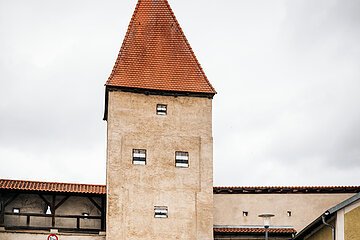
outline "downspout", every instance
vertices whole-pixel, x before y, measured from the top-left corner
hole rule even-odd
[[[322,215],[322,221],[324,225],[330,227],[332,232],[332,240],[335,240],[335,226],[334,226],[330,224],[325,221],[325,217],[330,214],[328,211],[326,212]]]

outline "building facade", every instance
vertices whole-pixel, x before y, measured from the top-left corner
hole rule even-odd
[[[28,239],[35,240],[46,239],[51,234],[55,234],[63,239],[94,240],[105,240],[106,222],[106,187],[102,185],[72,184],[66,183],[55,183],[28,181],[10,180],[0,179],[0,240],[7,240]]]
[[[325,211],[335,205],[354,195],[359,189],[351,187],[259,187],[214,187],[214,226],[231,225],[240,225],[244,226],[255,225],[262,226],[263,222],[258,216],[263,213],[271,213],[275,215],[270,222],[275,226],[291,227],[299,231]]]
[[[212,113],[212,99],[216,92],[207,79],[167,1],[139,0],[131,20],[124,40],[112,72],[106,84],[106,101],[105,118],[107,125],[107,240],[141,239],[213,239],[213,204]]]
[[[329,209],[325,211],[317,218],[304,228],[293,240],[325,240],[330,239],[335,240],[360,240],[360,193],[359,193],[341,202]]]
[[[47,239],[50,234],[55,234],[59,239],[100,240],[105,240],[109,233],[105,226],[112,224],[116,228],[117,221],[106,219],[106,199],[109,199],[105,185],[95,185],[9,180],[0,180],[0,240],[32,239]],[[269,240],[293,238],[296,231],[305,233],[310,226],[303,227],[302,223],[305,218],[308,224],[328,209],[354,195],[360,191],[360,186],[355,187],[213,187],[214,206],[209,211],[214,217],[211,229],[214,237],[209,239],[221,240],[230,239],[263,239],[265,230],[257,214],[272,211],[275,215],[269,229]],[[346,219],[337,223],[338,227],[341,222],[343,229],[348,229],[345,236],[356,236],[359,213],[358,203],[354,201],[352,205],[337,212],[339,219]],[[170,219],[183,220],[171,212],[172,207],[168,207],[168,218],[155,218],[154,208],[146,209],[140,214],[144,215],[145,211],[151,212],[151,218],[138,219],[145,224],[151,224],[158,225],[158,219],[163,226],[170,224]],[[331,236],[331,230],[324,227],[317,235]],[[188,239],[189,235],[178,237],[178,239]],[[122,216],[128,217],[129,212],[123,212]],[[335,218],[328,218],[329,223]],[[291,216],[287,215],[291,208]],[[142,239],[150,239],[145,235]],[[168,202],[162,202],[165,207]],[[184,222],[190,220],[185,218]],[[340,213],[345,217],[341,218]],[[148,221],[152,223],[144,223]]]
[[[196,58],[167,0],[139,0],[131,20],[118,56],[105,88],[105,111],[104,118],[107,122],[107,173],[106,186],[96,185],[9,180],[0,180],[0,240],[35,239],[115,240],[171,239],[188,240],[233,239],[262,239],[265,231],[258,215],[267,212],[275,213],[273,222],[268,231],[270,239],[289,239],[325,210],[360,191],[359,187],[213,187],[212,99],[216,93]],[[357,222],[358,214],[358,210],[348,215]]]

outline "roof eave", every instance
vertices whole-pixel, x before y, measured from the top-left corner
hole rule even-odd
[[[316,228],[321,226],[323,224],[322,219],[323,215],[328,220],[332,219],[335,215],[337,211],[346,207],[359,200],[360,198],[360,193],[358,193],[353,196],[347,199],[326,211],[320,216],[307,226],[294,237],[294,240],[301,239],[305,236],[311,234]]]
[[[360,186],[254,186],[245,186],[223,187],[215,186],[213,189],[214,194],[325,194],[329,193],[331,194],[352,193],[358,193],[360,190]]]
[[[351,197],[347,199],[333,207],[326,211],[328,214],[332,214],[345,207],[346,207],[351,204],[355,202],[360,199],[360,192]]]
[[[317,218],[297,234],[295,236],[293,239],[294,240],[298,240],[302,239],[306,236],[313,233],[316,229],[323,225],[322,218],[323,214]],[[328,215],[327,214],[326,219],[332,219],[333,217],[333,215]]]

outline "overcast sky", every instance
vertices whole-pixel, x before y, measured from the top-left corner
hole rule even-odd
[[[213,101],[214,169],[214,185],[360,185],[360,0],[271,0],[169,0],[175,14],[209,79],[218,92]],[[0,178],[91,183],[105,184],[106,122],[102,121],[104,106],[104,84],[110,74],[137,0],[96,1],[84,0],[31,0],[0,0]]]

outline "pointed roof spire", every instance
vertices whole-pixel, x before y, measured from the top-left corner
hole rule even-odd
[[[124,40],[111,74],[105,85],[109,87],[118,87],[128,89],[145,90],[150,90],[164,92],[173,92],[198,93],[212,96],[217,93],[208,80],[193,52],[183,32],[170,7],[167,0],[138,0],[134,13],[131,20]]]

